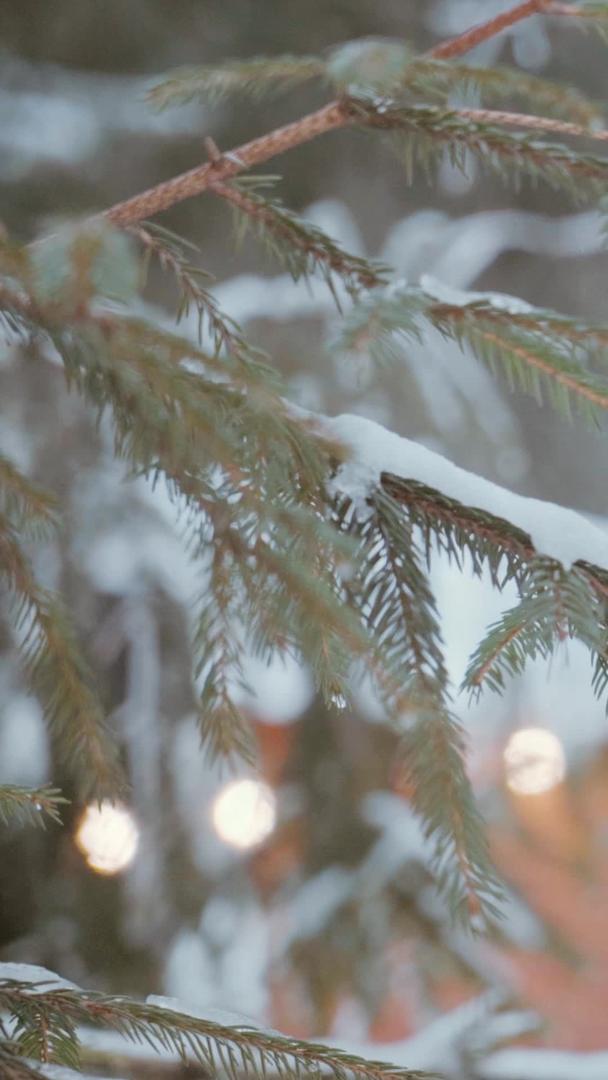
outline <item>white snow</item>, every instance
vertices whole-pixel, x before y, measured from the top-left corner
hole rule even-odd
[[[16,981],[26,984],[45,984],[38,989],[41,993],[60,989],[79,990],[76,984],[64,979],[53,972],[41,966],[10,962],[0,962],[0,980],[9,980]]]
[[[423,274],[420,279],[420,285],[424,292],[441,303],[461,307],[477,302],[487,303],[498,309],[511,314],[526,314],[535,309],[528,303],[520,298],[500,293],[478,292],[467,290],[462,290],[449,285],[429,274]]]
[[[561,1050],[551,1050],[524,1048],[514,1048],[500,1051],[485,1059],[481,1075],[484,1080],[605,1080],[608,1076],[608,1053],[572,1053]]]
[[[230,687],[230,696],[235,703],[251,711],[260,722],[271,724],[289,724],[302,715],[312,702],[314,695],[314,686],[310,673],[291,656],[276,655],[268,664],[263,658],[248,654],[244,658],[244,679],[247,689],[239,682]]]
[[[103,1080],[103,1078],[89,1073],[85,1074],[80,1071],[75,1071],[67,1067],[58,1065],[42,1064],[32,1061],[31,1065],[48,1080]],[[115,1079],[120,1080],[120,1078]]]
[[[494,991],[490,991],[440,1016],[411,1038],[396,1042],[384,1043],[376,1042],[370,1043],[342,1042],[341,1049],[368,1059],[390,1063],[398,1067],[442,1072],[448,1076],[453,1076],[460,1056],[460,1051],[472,1031],[487,1023],[497,1006],[501,1004],[501,995]],[[529,1080],[521,1076],[517,1080]]]
[[[422,445],[400,436],[361,416],[343,414],[332,418],[318,418],[316,422],[319,431],[330,439],[345,446],[352,456],[340,466],[332,482],[334,491],[348,495],[353,501],[356,512],[364,517],[369,512],[367,500],[379,483],[381,474],[387,472],[407,480],[416,480],[470,507],[476,508],[509,522],[529,535],[537,553],[556,559],[567,569],[579,559],[603,567],[608,567],[608,535],[578,513],[559,505],[516,494],[460,467]]]
[[[231,1010],[208,1007],[203,1008],[183,1001],[178,998],[158,995],[148,995],[145,1003],[157,1007],[214,1023],[226,1027],[251,1027],[259,1029],[260,1025],[255,1019],[245,1014]]]

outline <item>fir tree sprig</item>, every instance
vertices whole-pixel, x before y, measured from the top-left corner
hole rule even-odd
[[[4,1080],[48,1080],[48,1073],[46,1076],[36,1067],[18,1055],[18,1047],[11,1042],[0,1039],[0,1066]]]
[[[228,350],[227,355],[210,355],[185,340],[114,311],[97,312],[81,303],[57,316],[54,294],[31,298],[24,307],[34,327],[45,332],[61,356],[68,384],[76,387],[100,415],[111,408],[116,453],[133,469],[153,478],[162,473],[179,502],[212,523],[213,574],[209,594],[202,597],[195,643],[199,676],[205,676],[200,706],[203,737],[212,748],[249,753],[247,726],[230,700],[229,683],[239,679],[242,648],[233,630],[236,613],[249,624],[256,647],[288,649],[316,660],[317,637],[312,629],[320,623],[358,655],[365,653],[369,642],[334,590],[333,566],[344,545],[338,534],[323,530],[320,495],[327,472],[327,448],[292,417],[255,357],[253,364],[238,326],[229,323],[230,340],[217,343]],[[202,525],[198,553],[204,565],[210,539]],[[224,320],[217,307],[212,308],[214,321]],[[229,559],[230,573],[218,570]],[[269,603],[259,605],[265,593]]]
[[[181,240],[153,226],[137,227],[137,237],[175,275],[183,294],[182,310],[195,303],[201,320],[206,320],[214,348],[208,353],[185,340],[98,305],[100,298],[128,300],[133,295],[134,265],[119,235],[104,231],[98,220],[80,234],[78,231],[35,247],[30,260],[23,255],[2,257],[6,276],[0,295],[9,319],[34,335],[46,335],[62,359],[68,380],[99,413],[112,412],[116,451],[135,470],[151,477],[161,474],[192,514],[201,513],[211,522],[214,553],[224,547],[211,571],[211,604],[215,607],[200,614],[199,650],[212,643],[213,661],[207,667],[202,710],[229,716],[229,678],[239,672],[240,651],[230,626],[237,612],[250,620],[252,638],[266,655],[275,647],[318,659],[323,670],[322,683],[332,686],[331,659],[339,661],[338,682],[346,675],[342,657],[369,649],[373,667],[389,681],[396,666],[440,748],[437,765],[446,774],[454,770],[449,818],[439,821],[431,804],[419,803],[429,833],[438,839],[444,878],[456,896],[456,906],[470,906],[473,893],[484,888],[483,856],[462,768],[462,739],[449,713],[430,596],[420,574],[410,530],[400,536],[406,548],[397,551],[396,533],[390,530],[399,516],[376,495],[375,535],[385,558],[382,567],[372,566],[371,579],[377,589],[354,619],[340,587],[339,561],[342,553],[331,526],[334,510],[322,490],[332,455],[288,411],[238,328],[220,312]],[[410,135],[413,157],[448,148],[459,165],[471,149],[499,168],[540,177],[577,192],[584,177],[592,194],[606,185],[607,161],[554,146],[530,136],[514,136],[496,126],[498,119],[539,127],[539,118],[414,106],[360,92],[109,210],[106,217],[124,227],[181,199],[210,187],[226,197],[225,181],[245,168],[328,130],[354,123]],[[375,335],[389,349],[394,334],[418,338],[424,318],[457,340],[466,338],[492,363],[495,348],[513,376],[535,391],[541,374],[560,402],[565,391],[590,405],[603,407],[606,401],[604,386],[567,358],[546,317],[533,327],[529,313],[514,313],[514,321],[506,329],[492,303],[440,304],[420,291],[380,296],[385,306],[379,316],[375,295],[356,304],[356,344]],[[449,554],[468,549],[477,565],[488,559],[495,579],[506,561],[505,575],[521,580],[532,543],[507,524],[404,479],[383,477],[385,489],[421,524],[428,552],[432,534]],[[229,189],[231,200],[268,235],[284,244],[294,273],[339,273],[353,293],[373,286],[377,294],[379,270],[350,256],[244,186]],[[24,609],[36,622],[45,658],[57,654],[58,614],[48,598],[35,595],[8,519],[2,537]],[[435,50],[434,57],[453,57],[546,4],[525,3]],[[76,669],[79,693],[85,681],[73,648],[69,663],[52,669],[61,687]],[[603,586],[601,571],[581,568],[595,593]],[[578,631],[602,661],[603,651],[581,622]],[[233,713],[231,745],[242,745],[244,728],[239,729]],[[416,628],[414,599],[420,604],[424,626]],[[261,595],[275,598],[259,615]],[[393,714],[403,702],[398,692],[390,702]],[[389,584],[373,577],[373,571],[392,575]],[[374,333],[360,321],[371,313]],[[125,272],[119,281],[113,271],[118,261]],[[322,624],[326,633],[320,649],[317,627]],[[220,514],[230,508],[224,526],[217,527]],[[40,653],[30,665],[38,674]],[[605,679],[602,667],[596,673],[598,683]]]
[[[106,725],[98,697],[94,690],[91,673],[77,644],[75,633],[58,599],[40,587],[34,579],[12,525],[5,519],[0,518],[0,571],[7,582],[13,597],[14,620],[20,657],[30,684],[40,697],[48,724],[61,752],[70,765],[83,795],[114,796],[124,788],[124,777],[118,764],[115,746]]]
[[[510,522],[475,507],[466,506],[444,493],[413,480],[383,472],[381,479],[382,487],[396,500],[406,506],[411,520],[421,531],[428,561],[432,557],[434,550],[441,551],[461,569],[466,554],[474,573],[479,576],[485,566],[490,572],[493,584],[500,590],[511,580],[522,588],[530,571],[537,563],[539,556],[528,534]],[[581,572],[601,599],[608,600],[608,567],[592,565],[580,558],[573,566]],[[554,568],[554,560],[540,560],[546,568]]]
[[[50,536],[57,526],[58,505],[54,495],[37,484],[23,474],[14,463],[4,456],[0,454],[0,511],[21,531],[27,531],[40,540]]]
[[[33,788],[3,784],[0,788],[0,823],[7,825],[12,822],[18,825],[29,825],[45,827],[45,817],[61,825],[59,806],[66,805],[68,800],[63,798],[59,789],[48,786]]]
[[[471,153],[482,166],[497,173],[502,179],[517,182],[525,175],[533,181],[542,180],[555,189],[567,191],[576,203],[603,194],[608,180],[608,160],[538,139],[534,133],[511,133],[500,127],[500,115],[483,112],[448,110],[426,105],[404,105],[389,98],[382,100],[373,95],[360,94],[348,100],[361,126],[391,132],[394,147],[404,164],[408,181],[412,178],[415,167],[420,166],[429,173],[434,163],[446,153],[456,167],[466,172],[467,154]],[[534,119],[518,117],[518,123],[534,128]]]
[[[271,373],[265,354],[251,345],[245,338],[240,327],[221,310],[209,287],[213,280],[212,276],[193,261],[200,252],[196,246],[172,231],[154,222],[145,222],[140,225],[129,227],[127,231],[142,245],[145,254],[144,273],[145,278],[150,260],[154,255],[162,268],[173,274],[180,292],[176,318],[177,324],[194,308],[198,317],[198,341],[202,345],[204,329],[208,331],[214,357],[227,356],[246,366],[249,377],[253,377],[260,368],[267,380]]]
[[[600,104],[590,100],[577,88],[543,78],[518,69],[502,66],[486,67],[474,64],[459,63],[428,58],[419,58],[411,61],[403,81],[405,89],[412,90],[431,99],[442,98],[445,106],[447,95],[467,95],[472,91],[478,93],[485,104],[493,106],[508,101],[519,100],[533,112],[578,124],[591,131],[603,122],[603,110]]]
[[[197,166],[185,173],[111,207],[104,213],[108,220],[123,227],[135,224],[185,199],[199,194],[215,183],[230,179],[254,165],[267,161],[272,157],[329,131],[352,125],[358,118],[349,102],[341,98],[298,120],[222,155],[216,160]],[[546,0],[526,0],[449,40],[434,47],[425,58],[439,60],[450,60],[461,57],[482,42],[491,38],[506,28],[539,13],[553,11],[556,15],[564,5],[557,5]],[[585,167],[580,162],[579,169],[591,179],[595,174],[592,162]],[[553,161],[553,172],[563,176],[564,163]],[[527,157],[529,167],[539,167],[530,148]]]
[[[608,379],[592,370],[591,363],[605,359],[608,331],[602,327],[584,326],[575,320],[524,304],[517,299],[478,293],[470,294],[444,289],[434,296],[432,284],[425,286],[424,279],[421,287],[395,283],[386,288],[372,290],[348,312],[336,340],[337,345],[347,351],[364,351],[377,363],[402,363],[409,341],[422,342],[425,322],[444,336],[469,349],[495,373],[504,373],[511,388],[516,387],[535,397],[539,404],[547,397],[551,405],[569,418],[573,405],[591,425],[598,426],[601,414],[608,408]]]
[[[249,183],[245,177],[230,184],[214,184],[212,190],[231,204],[237,215],[237,237],[241,241],[249,227],[253,229],[270,254],[282,264],[296,281],[302,278],[308,279],[318,273],[330,288],[339,307],[334,285],[334,277],[340,279],[350,294],[379,285],[387,279],[388,269],[381,265],[348,253],[320,229],[304,221],[277,200],[265,197],[261,191],[276,179],[253,177]]]
[[[13,1020],[12,1042],[18,1046],[23,1056],[42,1061],[54,1061],[78,1068],[80,1057],[79,1027],[101,1027],[115,1031],[130,1041],[150,1047],[154,1052],[173,1052],[182,1062],[195,1061],[215,1075],[219,1070],[233,1080],[263,1076],[316,1077],[325,1072],[339,1080],[432,1080],[431,1074],[361,1058],[331,1047],[290,1038],[271,1031],[243,1026],[232,1027],[156,1005],[69,988],[45,988],[44,984],[23,984],[11,979],[0,979],[0,1006]]]
[[[533,396],[541,405],[546,394],[553,407],[568,418],[571,414],[571,406],[575,405],[580,413],[591,425],[599,426],[601,413],[608,408],[608,380],[585,369],[582,364],[570,358],[559,338],[552,338],[536,325],[535,332],[528,333],[507,322],[506,318],[493,320],[491,309],[489,319],[485,321],[483,306],[476,308],[472,305],[470,309],[446,306],[443,311],[438,306],[432,312],[431,321],[445,336],[455,339],[461,346],[467,344],[473,353],[495,372],[503,371],[512,390],[516,387]]]
[[[229,97],[242,95],[251,100],[259,101],[276,96],[315,77],[323,76],[324,64],[321,59],[313,56],[300,56],[282,55],[224,62],[220,65],[211,65],[181,69],[151,88],[146,95],[146,100],[158,110],[196,100],[204,100],[207,104],[216,104]]]
[[[349,526],[361,537],[360,569],[352,595],[372,633],[381,662],[375,679],[391,720],[402,733],[403,760],[413,793],[412,799],[428,838],[433,841],[437,880],[455,919],[469,925],[478,917],[481,922],[497,914],[501,892],[489,858],[484,832],[465,768],[465,738],[459,722],[451,712],[449,684],[444,658],[435,600],[416,547],[410,519],[398,502],[380,488],[373,497],[371,514],[363,523],[353,516]]]
[[[606,619],[606,604],[597,595],[583,571],[575,567],[569,574],[559,567],[541,563],[530,570],[517,605],[505,613],[491,628],[472,656],[462,686],[477,696],[485,685],[495,691],[504,692],[505,676],[520,676],[529,660],[539,656],[544,659],[553,652],[557,644],[573,638],[581,640],[596,659],[596,669],[605,667],[608,656],[608,625]],[[604,687],[599,681],[595,688],[599,697]]]

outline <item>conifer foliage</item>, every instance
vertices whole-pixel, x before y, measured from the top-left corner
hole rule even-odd
[[[591,205],[608,194],[608,167],[600,109],[577,90],[507,69],[470,66],[462,58],[472,47],[519,20],[540,14],[607,30],[608,6],[594,3],[566,4],[530,0],[421,56],[411,44],[381,40],[347,43],[322,56],[259,58],[173,73],[149,92],[150,106],[164,108],[198,98],[211,103],[235,94],[260,98],[318,79],[338,96],[317,112],[223,155],[210,144],[210,161],[89,219],[21,248],[3,236],[0,248],[0,313],[6,340],[30,342],[34,357],[61,363],[67,382],[113,432],[115,454],[127,471],[165,484],[186,525],[186,543],[201,573],[193,646],[202,742],[213,757],[256,756],[251,731],[231,697],[231,687],[243,681],[243,651],[293,654],[310,666],[330,706],[346,701],[356,675],[373,679],[389,723],[401,733],[403,762],[425,832],[435,846],[437,879],[455,918],[476,926],[496,913],[500,895],[466,770],[466,742],[453,710],[428,567],[437,551],[489,573],[497,590],[515,581],[520,599],[488,632],[471,658],[464,685],[473,693],[501,689],[534,655],[548,656],[566,638],[579,638],[590,650],[598,696],[608,690],[608,559],[594,558],[598,541],[561,563],[554,550],[538,550],[532,533],[474,500],[470,505],[414,473],[397,474],[389,462],[369,474],[364,492],[340,480],[352,454],[328,421],[291,406],[270,357],[260,353],[218,306],[196,249],[150,219],[161,210],[204,191],[230,204],[237,218],[296,279],[320,276],[330,287],[344,321],[332,347],[347,356],[362,351],[380,365],[407,363],[407,341],[423,342],[430,328],[470,351],[499,378],[601,429],[608,404],[608,326],[593,326],[510,298],[441,292],[432,281],[413,285],[395,279],[390,268],[352,255],[285,207],[275,195],[276,177],[238,175],[290,148],[338,127],[356,127],[394,144],[409,177],[421,167],[429,177],[444,154],[463,169],[470,154],[512,183],[525,175]],[[79,1026],[104,1025],[232,1076],[330,1071],[337,1076],[418,1075],[267,1033],[219,1025],[135,1002],[0,978],[0,1060],[6,1077],[36,1077],[49,1061],[79,1068]],[[0,460],[0,560],[24,671],[44,707],[51,733],[85,795],[116,797],[128,783],[120,764],[120,734],[109,729],[96,685],[61,599],[38,584],[30,559],[35,546],[61,525],[51,496],[4,458]],[[192,308],[199,314],[198,342],[143,317],[137,300],[151,259],[176,281],[178,318]],[[0,787],[0,822],[9,827],[59,819],[63,797],[54,787],[35,790]],[[454,89],[475,85],[484,107],[470,111],[449,105]],[[498,112],[493,107],[516,98],[529,113]]]

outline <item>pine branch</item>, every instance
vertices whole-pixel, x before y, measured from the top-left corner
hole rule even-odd
[[[474,507],[466,506],[445,494],[415,481],[383,472],[381,479],[382,487],[397,501],[407,506],[412,522],[421,528],[428,559],[432,554],[434,544],[461,568],[463,551],[469,556],[474,573],[480,574],[485,565],[490,571],[493,584],[501,590],[509,580],[522,585],[528,575],[530,564],[535,564],[540,557],[529,535],[509,522]],[[590,564],[581,559],[574,564],[601,598],[608,600],[608,568]],[[556,566],[554,560],[547,559],[545,564],[548,568]]]
[[[213,276],[190,261],[198,252],[198,248],[175,233],[151,221],[138,226],[130,226],[127,231],[144,247],[147,263],[152,256],[157,258],[162,269],[167,270],[174,275],[180,292],[180,298],[176,318],[178,324],[194,307],[198,316],[198,338],[201,345],[205,326],[212,342],[214,358],[226,355],[246,366],[249,377],[259,373],[268,378],[270,372],[265,355],[246,341],[240,327],[220,309],[213,295],[203,282],[212,282]]]
[[[57,502],[54,496],[24,476],[16,466],[4,456],[0,454],[0,511],[21,531],[31,532],[37,539],[45,539],[57,525]]]
[[[42,702],[49,727],[66,759],[72,767],[84,794],[92,792],[99,797],[118,794],[123,785],[123,777],[116,760],[115,748],[106,727],[99,701],[92,688],[91,675],[77,646],[75,635],[57,599],[40,588],[34,580],[13,528],[7,520],[0,519],[0,571],[7,580],[15,599],[15,621],[19,637],[18,644],[20,656],[30,683]]]
[[[364,1059],[330,1047],[301,1041],[260,1029],[243,1027],[231,1027],[150,1004],[73,989],[44,989],[43,985],[25,984],[3,979],[0,983],[0,1005],[17,1021],[13,1038],[23,1055],[57,1061],[78,1068],[79,1042],[77,1027],[84,1025],[107,1028],[134,1042],[148,1045],[156,1052],[174,1052],[184,1063],[193,1059],[215,1076],[219,1070],[233,1080],[256,1080],[260,1076],[279,1074],[297,1078],[309,1077],[313,1080],[323,1071],[340,1080],[431,1080],[430,1074]]]
[[[515,98],[522,101],[535,112],[545,113],[558,119],[570,121],[581,126],[583,130],[571,133],[590,136],[594,128],[603,123],[604,112],[601,106],[589,100],[576,88],[549,80],[518,69],[504,66],[486,67],[470,64],[448,62],[421,58],[412,60],[408,67],[403,80],[403,88],[430,96],[439,96],[445,97],[449,94],[466,94],[473,90],[490,104]]]
[[[382,486],[395,500],[406,507],[411,520],[421,531],[427,558],[430,562],[434,548],[446,555],[461,570],[463,566],[465,552],[475,575],[480,576],[485,566],[489,570],[493,585],[501,590],[511,579],[517,582],[524,579],[527,573],[527,563],[537,555],[529,536],[508,522],[491,516],[478,509],[465,506],[447,495],[418,482],[383,472],[381,480]]]
[[[62,797],[59,789],[51,787],[27,788],[11,785],[0,785],[0,822],[5,825],[12,823],[45,827],[45,815],[52,820],[60,824],[61,820],[58,808],[69,801]]]
[[[380,489],[372,497],[372,514],[361,523],[354,514],[347,526],[361,538],[359,584],[351,593],[371,631],[377,654],[376,682],[389,716],[402,735],[403,761],[413,793],[413,803],[435,852],[437,880],[455,919],[470,925],[497,914],[496,903],[501,894],[488,855],[484,832],[465,768],[465,741],[460,725],[450,711],[448,678],[444,660],[435,601],[428,581],[420,565],[410,521],[400,505]]]
[[[159,111],[169,106],[180,105],[201,98],[208,104],[215,104],[235,95],[244,95],[250,100],[259,101],[276,96],[315,77],[323,75],[325,65],[321,59],[313,56],[284,56],[265,57],[223,62],[221,66],[204,66],[176,70],[170,77],[152,87],[146,95],[146,100]]]
[[[226,542],[226,529],[222,529],[216,514],[213,535],[207,539],[208,553],[208,579],[200,597],[196,632],[193,643],[195,658],[194,673],[197,679],[204,675],[204,681],[199,700],[199,720],[202,744],[208,752],[211,759],[231,761],[235,758],[253,763],[255,756],[251,729],[240,710],[235,706],[232,695],[235,685],[247,690],[242,668],[242,644],[239,639],[237,613],[238,601],[242,599],[235,576],[232,546]]]
[[[552,7],[551,0],[525,0],[504,12],[470,29],[450,40],[439,44],[432,49],[429,55],[436,59],[451,59],[469,52],[480,44],[496,36],[513,25],[534,15],[542,13]]]
[[[467,153],[472,153],[483,167],[490,168],[504,179],[526,175],[534,181],[541,179],[556,189],[566,190],[577,202],[588,196],[603,194],[608,176],[608,160],[576,152],[562,145],[543,142],[528,134],[511,134],[486,120],[495,114],[481,111],[482,119],[467,117],[466,111],[444,110],[429,106],[404,106],[389,99],[382,101],[361,93],[351,104],[362,126],[391,132],[395,148],[404,162],[409,181],[415,165],[419,164],[427,169],[447,151],[453,164],[466,172]]]
[[[121,227],[134,224],[172,206],[181,201],[199,194],[215,184],[229,179],[254,165],[259,164],[329,131],[340,128],[351,122],[349,111],[342,103],[336,101],[294,122],[251,141],[229,152],[222,154],[219,160],[205,163],[133,197],[115,205],[104,212],[104,216],[113,223]]]
[[[608,409],[608,382],[588,371],[565,354],[562,341],[552,339],[543,331],[527,334],[510,324],[508,318],[501,315],[494,321],[490,304],[490,315],[486,322],[483,307],[460,308],[434,307],[429,313],[430,321],[446,336],[457,340],[460,345],[468,344],[476,357],[486,363],[495,372],[500,367],[504,369],[511,388],[518,387],[535,398],[540,405],[543,400],[543,386],[547,390],[550,402],[560,413],[570,416],[571,403],[576,403],[580,412],[592,425],[599,426],[599,411]]]
[[[69,308],[64,308],[61,321],[55,315],[52,295],[43,302],[29,302],[28,316],[44,329],[64,360],[66,376],[100,414],[110,406],[114,425],[116,453],[138,471],[151,477],[164,473],[170,488],[194,518],[202,513],[215,524],[222,515],[226,525],[210,536],[216,548],[226,547],[222,556],[231,559],[230,574],[218,573],[202,608],[195,648],[199,655],[205,650],[205,684],[200,705],[205,734],[215,748],[246,750],[247,729],[229,700],[229,673],[238,674],[242,645],[237,645],[230,623],[234,615],[249,621],[258,646],[290,648],[302,656],[315,655],[318,641],[312,629],[320,623],[358,655],[366,652],[370,644],[335,592],[333,567],[342,549],[339,535],[323,532],[320,495],[327,471],[327,447],[288,414],[285,404],[262,378],[258,364],[250,380],[251,363],[239,336],[237,367],[220,357],[212,357],[178,337],[114,313],[97,315],[80,306],[68,320]],[[197,373],[183,366],[195,359],[204,370]],[[219,738],[218,719],[231,721]],[[200,554],[205,559],[210,537],[205,535]],[[231,337],[241,333],[231,324]]]
[[[454,114],[465,120],[469,120],[475,123],[496,125],[510,127],[522,128],[531,132],[538,131],[560,134],[604,142],[608,140],[608,130],[584,127],[579,124],[549,117],[485,109],[459,108],[454,110]]]
[[[608,630],[605,601],[599,600],[586,575],[577,568],[568,573],[540,564],[531,569],[518,604],[502,616],[491,628],[472,656],[462,686],[478,696],[484,685],[497,692],[504,692],[506,676],[516,676],[522,673],[529,659],[548,657],[558,644],[570,638],[579,638],[596,658],[596,668],[605,667],[608,656]],[[599,681],[594,685],[599,697],[605,685]]]
[[[132,225],[152,216],[185,199],[201,193],[215,183],[226,181],[241,172],[327,132],[353,124],[357,118],[347,101],[337,100],[296,121],[221,155],[219,159],[201,165],[111,207],[104,212],[106,219],[121,227]],[[463,55],[482,41],[487,40],[511,25],[545,9],[550,0],[529,0],[507,12],[480,25],[449,41],[438,45],[427,55],[432,59],[448,59]]]
[[[542,404],[544,390],[552,405],[569,418],[573,403],[590,424],[598,426],[600,413],[608,408],[608,381],[588,368],[592,361],[605,358],[608,333],[603,327],[588,327],[552,312],[533,308],[514,298],[495,296],[491,294],[460,292],[423,278],[422,287],[393,284],[386,288],[373,290],[348,313],[336,343],[345,351],[364,351],[377,363],[397,363],[403,360],[403,346],[408,340],[422,342],[425,321],[444,336],[469,349],[494,372],[503,370],[511,387],[517,386]]]
[[[48,1076],[46,1076],[38,1069],[22,1058],[17,1055],[17,1050],[12,1043],[0,1039],[0,1074],[4,1080],[48,1080]]]
[[[334,275],[342,280],[348,292],[353,293],[382,284],[386,279],[387,269],[345,251],[318,228],[307,223],[276,200],[270,201],[251,185],[237,182],[232,184],[214,184],[211,190],[230,203],[239,215],[237,224],[239,240],[243,236],[249,223],[270,252],[281,262],[296,281],[303,277],[307,279],[319,272],[337,299],[333,283]],[[264,182],[255,177],[256,186]]]

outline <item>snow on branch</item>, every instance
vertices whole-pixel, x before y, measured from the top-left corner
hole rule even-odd
[[[219,1022],[182,1010],[176,1011],[171,1000],[167,1008],[163,998],[143,1003],[131,999],[84,991],[41,968],[0,964],[0,1010],[9,1017],[11,1028],[11,1046],[18,1061],[21,1057],[79,1068],[82,1028],[91,1025],[115,1032],[135,1043],[150,1046],[157,1054],[172,1053],[185,1064],[196,1060],[211,1077],[220,1073],[232,1080],[251,1080],[272,1075],[318,1078],[322,1074],[345,1080],[424,1080],[419,1070],[368,1059],[328,1046],[287,1037],[273,1030],[235,1024],[221,1016]]]
[[[419,482],[471,507],[477,508],[518,528],[529,536],[536,553],[556,560],[567,569],[580,560],[602,568],[608,568],[608,535],[581,515],[566,507],[517,494],[458,466],[422,445],[389,431],[377,423],[362,416],[343,414],[333,418],[319,418],[317,422],[319,433],[344,446],[349,456],[339,467],[332,481],[332,490],[351,498],[358,515],[369,515],[369,501],[385,474]]]

